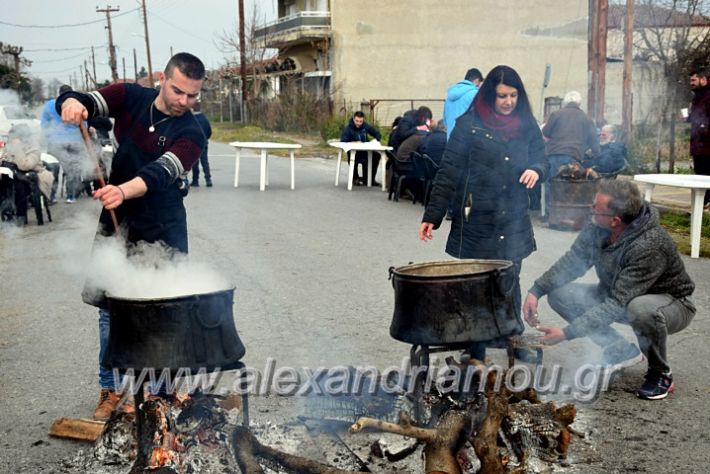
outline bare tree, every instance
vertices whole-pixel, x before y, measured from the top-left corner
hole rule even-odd
[[[58,79],[54,78],[53,78],[47,83],[46,90],[46,97],[51,98],[55,98],[58,94],[59,88],[60,88],[62,84]]]
[[[663,83],[667,89],[661,100],[659,126],[658,130],[660,143],[660,133],[668,125],[670,129],[670,139],[669,172],[673,172],[675,161],[675,129],[677,110],[681,108],[688,98],[688,74],[697,64],[708,64],[710,40],[710,18],[704,15],[710,5],[710,0],[640,0],[636,5],[635,39],[634,44],[637,59],[655,62],[661,65]],[[657,147],[656,160],[656,171],[660,173],[660,147]]]
[[[40,78],[33,77],[30,82],[30,86],[32,98],[33,102],[37,103],[45,100],[44,89],[45,91],[44,81]]]
[[[251,79],[252,93],[257,94],[261,86],[258,80],[259,71],[263,66],[264,61],[270,56],[270,50],[264,47],[263,42],[259,41],[256,35],[257,25],[263,25],[265,21],[265,17],[260,11],[257,3],[254,2],[250,17],[246,20],[245,31],[245,54],[248,73],[251,75]],[[231,28],[225,30],[217,36],[217,45],[219,50],[224,53],[227,60],[227,71],[234,71],[239,66],[240,60],[239,26],[237,20]]]

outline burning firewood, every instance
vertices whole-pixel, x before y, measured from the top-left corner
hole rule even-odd
[[[274,471],[298,474],[343,474],[368,471],[376,465],[361,452],[362,441],[352,449],[341,440],[356,460],[345,463],[341,452],[328,451],[323,441],[304,425],[302,439],[292,427],[281,432],[294,442],[283,444],[278,437],[263,436],[255,424],[253,433],[236,423],[240,402],[238,398],[196,393],[189,397],[149,397],[138,405],[142,423],[136,439],[133,422],[136,414],[117,414],[109,420],[90,460],[78,459],[72,462],[76,473],[95,472],[98,466],[109,464],[132,466],[129,472],[239,472],[260,474]],[[569,449],[572,434],[576,434],[569,426],[574,420],[576,411],[573,405],[558,407],[553,403],[542,403],[533,389],[512,393],[502,385],[498,391],[496,382],[507,373],[493,370],[478,374],[486,387],[476,386],[472,393],[443,395],[436,392],[427,393],[422,403],[436,403],[427,426],[418,426],[405,411],[400,412],[399,422],[390,422],[369,417],[359,418],[350,429],[352,433],[367,430],[389,432],[412,439],[408,447],[395,453],[388,453],[385,445],[381,454],[393,462],[402,460],[423,445],[423,471],[416,468],[420,460],[412,459],[405,472],[425,472],[429,474],[494,473],[523,473],[535,467],[535,462],[555,462],[564,457]],[[457,366],[486,369],[478,360]],[[305,447],[311,443],[319,449],[311,450]],[[328,452],[327,458],[317,457]]]
[[[177,395],[168,398],[158,397],[150,397],[141,404],[138,414],[143,414],[142,424],[137,441],[137,454],[130,473],[155,472],[209,472],[217,467],[226,468],[223,460],[231,458],[229,447],[229,434],[234,424],[229,413],[222,406],[224,402],[221,397],[204,394],[198,391],[189,396]]]
[[[558,407],[553,403],[542,403],[533,388],[512,394],[503,384],[496,391],[498,376],[505,377],[505,372],[488,371],[486,375],[485,404],[469,402],[462,411],[460,402],[445,410],[434,428],[416,427],[409,416],[402,412],[399,424],[368,418],[360,418],[350,429],[352,433],[368,429],[397,434],[415,439],[425,443],[425,473],[461,474],[462,470],[460,466],[466,462],[465,446],[467,441],[472,446],[481,464],[480,474],[492,474],[526,472],[528,460],[532,457],[548,462],[555,462],[566,455],[570,442],[570,434],[577,433],[568,426],[574,421],[576,411],[573,405]],[[470,363],[478,368],[484,368],[479,361],[471,359]]]
[[[572,161],[571,163],[563,165],[559,168],[555,178],[559,179],[574,180],[591,180],[599,178],[599,176],[597,172],[591,168],[584,168],[578,161]]]

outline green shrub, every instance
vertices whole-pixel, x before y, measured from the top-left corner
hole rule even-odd
[[[320,134],[324,142],[331,140],[339,140],[342,130],[348,123],[350,119],[350,115],[338,116],[337,115],[330,118],[330,119],[324,122],[320,130]]]

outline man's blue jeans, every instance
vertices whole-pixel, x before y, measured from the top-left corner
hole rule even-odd
[[[109,312],[103,309],[99,309],[99,335],[100,339],[99,364],[99,383],[101,388],[104,389],[116,390],[118,388],[113,375],[113,371],[106,368],[102,365],[102,362],[109,339],[110,319]]]
[[[627,306],[628,323],[633,329],[638,341],[639,347],[648,360],[648,369],[667,374],[671,370],[667,355],[667,336],[683,329],[689,325],[697,311],[691,297],[677,299],[667,294],[646,294],[632,299]],[[603,297],[597,293],[597,284],[570,283],[552,291],[548,296],[548,302],[552,309],[570,323],[584,314],[589,308],[603,303]],[[619,352],[630,343],[608,324],[586,335],[607,353]]]

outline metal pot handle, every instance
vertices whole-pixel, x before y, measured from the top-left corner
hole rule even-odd
[[[497,284],[497,288],[501,295],[505,297],[509,297],[514,287],[514,279],[511,272],[510,277],[503,272],[499,269],[494,269],[494,277]],[[508,287],[506,289],[506,283]]]
[[[198,310],[200,305],[198,301],[199,297],[195,295],[192,297],[191,308],[191,313],[195,314],[195,316],[204,329],[213,329],[217,328],[221,326],[223,322],[221,311],[215,321],[210,318],[208,322],[205,322],[202,314]]]
[[[390,280],[392,283],[393,289],[394,287],[394,283],[393,276],[395,268],[394,266],[390,266],[388,270],[389,275],[388,280]]]

